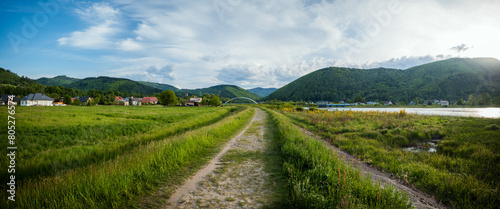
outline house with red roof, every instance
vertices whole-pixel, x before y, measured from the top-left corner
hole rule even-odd
[[[145,104],[157,104],[158,102],[158,101],[157,97],[145,97],[142,99],[142,103]]]

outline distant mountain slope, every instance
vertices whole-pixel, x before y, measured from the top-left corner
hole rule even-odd
[[[221,97],[227,98],[242,97],[247,97],[256,100],[261,98],[261,97],[237,86],[233,85],[216,85],[218,86],[213,86],[208,88],[196,89],[192,90],[188,90],[189,95],[196,95],[201,96],[204,94],[218,94],[220,98]],[[185,92],[185,90],[181,90],[177,92],[178,96],[182,95],[183,96]]]
[[[137,81],[140,83],[144,85],[159,89],[163,91],[167,90],[178,91],[179,91],[179,89],[171,85],[165,84],[156,83],[143,81]]]
[[[148,86],[142,84],[128,79],[116,78],[106,77],[100,76],[102,77],[91,77],[87,78],[65,85],[66,86],[71,88],[78,89],[83,91],[87,91],[91,89],[98,90],[107,91],[111,90],[116,91],[116,90],[122,93],[131,94],[135,94],[152,95],[156,93],[161,93],[162,90]]]
[[[81,79],[68,77],[64,75],[60,76],[57,76],[52,78],[48,78],[44,77],[34,80],[36,81],[47,86],[61,86],[73,83],[74,82],[79,80]]]
[[[0,68],[0,84],[2,84],[6,86],[13,86],[11,87],[19,86],[23,86],[40,85],[40,84],[33,80],[27,77],[22,76],[18,76],[17,74],[3,68]]]
[[[261,97],[265,97],[277,90],[277,88],[266,88],[256,87],[258,88],[248,89],[246,90],[257,95]]]
[[[471,59],[455,58],[418,66],[404,70],[379,68],[375,69],[357,69],[332,67],[318,70],[302,77],[277,90],[264,99],[268,100],[275,99],[286,101],[316,101],[320,100],[337,101],[351,99],[359,95],[368,100],[379,100],[408,101],[416,98],[425,99],[445,99],[450,100],[467,99],[469,94],[474,93],[478,94],[485,92],[497,97],[500,92],[500,61],[492,58],[477,58]]]

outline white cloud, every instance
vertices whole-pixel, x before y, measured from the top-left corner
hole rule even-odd
[[[71,33],[71,37],[65,37],[58,39],[59,45],[68,45],[70,46],[90,49],[107,49],[110,45],[110,44],[107,38],[111,35],[115,34],[118,30],[116,28],[108,27],[110,26],[105,24],[103,25],[99,25],[93,26],[83,31],[78,31]]]
[[[115,0],[111,3],[97,3],[87,8],[76,11],[82,18],[92,24],[89,28],[74,32],[68,37],[59,39],[59,44],[84,48],[106,48],[110,56],[104,58],[116,66],[110,73],[119,72],[122,76],[139,75],[134,78],[169,81],[173,85],[194,88],[226,83],[235,84],[247,88],[259,86],[264,87],[279,87],[301,76],[321,68],[332,66],[361,67],[387,67],[404,69],[420,64],[449,57],[450,49],[462,43],[468,43],[464,47],[473,46],[475,48],[461,51],[460,56],[491,56],[500,58],[496,46],[500,45],[500,16],[496,10],[500,5],[498,1],[440,1],[426,0],[419,1],[399,0],[381,1],[343,0],[331,1],[327,0],[251,1],[234,0],[188,1],[177,0],[167,1],[144,0],[139,2],[130,0]],[[166,66],[172,66],[173,71],[157,73],[147,69],[151,66],[161,70]],[[95,16],[100,21],[93,21]]]
[[[136,51],[142,49],[142,46],[140,44],[133,40],[129,38],[125,40],[123,40],[120,44],[120,49],[126,51]]]
[[[82,31],[76,31],[71,33],[69,37],[65,37],[58,39],[58,43],[61,45],[90,49],[108,49],[116,45],[108,39],[120,31],[118,24],[118,18],[120,14],[120,10],[112,8],[108,3],[93,3],[90,7],[83,9],[75,9],[75,13],[79,15],[81,19],[88,21],[92,26]]]

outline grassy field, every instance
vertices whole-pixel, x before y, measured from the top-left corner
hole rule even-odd
[[[281,149],[281,153],[284,160],[283,169],[287,177],[290,192],[288,200],[292,208],[410,208],[407,198],[405,193],[398,192],[389,187],[381,188],[380,185],[373,184],[369,177],[363,175],[356,169],[349,165],[335,152],[333,152],[321,142],[303,132],[293,124],[291,120],[280,113],[274,111],[268,110],[277,128],[279,133],[278,145]]]
[[[217,151],[220,146],[247,123],[253,114],[253,109],[225,107],[206,107],[192,108],[176,107],[172,108],[156,107],[102,107],[44,107],[30,108],[18,107],[16,113],[16,128],[18,152],[18,158],[16,170],[18,198],[15,205],[1,199],[0,208],[39,208],[43,207],[52,208],[102,208],[130,206],[135,198],[145,195],[160,184],[186,177],[177,171],[195,168],[203,164],[205,159]],[[3,181],[1,195],[6,196],[5,184]],[[2,171],[2,180],[6,180],[6,171]],[[1,165],[6,166],[6,158],[2,158]],[[7,109],[0,114],[6,118]],[[8,147],[3,140],[2,146]]]
[[[408,114],[403,111],[397,113],[377,112],[338,111],[332,112],[318,110],[308,111],[291,108],[285,108],[281,111],[296,123],[319,134],[332,144],[354,155],[363,160],[397,176],[401,179],[435,196],[446,204],[456,208],[497,208],[500,204],[500,196],[499,192],[500,184],[500,119],[426,116]],[[432,140],[439,140],[436,152],[426,152]],[[417,147],[425,151],[406,151],[407,147]]]

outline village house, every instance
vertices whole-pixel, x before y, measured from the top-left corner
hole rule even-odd
[[[1,96],[0,105],[8,105],[8,101],[9,97],[8,96],[10,95],[3,95]],[[11,104],[15,106],[18,104],[18,99],[16,95],[15,97],[14,95],[13,100]]]
[[[394,104],[390,101],[386,101],[385,100],[384,105],[392,105]]]
[[[130,104],[130,98],[125,98],[121,100],[117,103],[122,104],[126,106],[129,106]]]
[[[158,101],[157,97],[145,97],[142,99],[142,103],[145,104],[157,104],[158,102]]]
[[[64,105],[63,101],[63,97],[56,99],[54,99],[53,104],[53,106],[60,106]]]
[[[410,101],[409,105],[415,105],[417,104],[413,101]]]
[[[441,102],[440,100],[438,104],[441,105],[449,105],[449,102],[446,100],[441,100]]]
[[[191,98],[190,99],[190,100],[185,101],[185,105],[188,106],[199,106],[201,104],[202,100],[202,98],[198,97],[193,97]]]
[[[82,104],[87,104],[89,102],[93,101],[93,98],[91,97],[83,96],[85,97],[80,97],[79,99]]]
[[[42,93],[36,93],[34,94],[30,94],[26,96],[21,99],[21,106],[53,106],[53,101],[55,100]]]
[[[125,105],[141,106],[142,104],[142,98],[133,98],[135,97],[128,98],[128,97],[124,99],[125,103]]]

